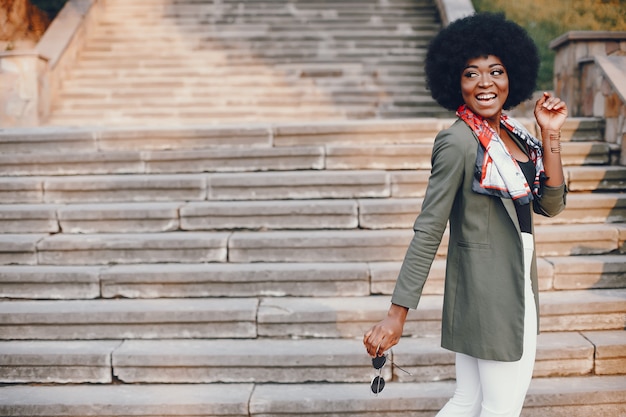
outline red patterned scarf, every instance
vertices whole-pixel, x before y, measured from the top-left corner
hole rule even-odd
[[[535,138],[517,121],[502,114],[501,119],[501,125],[527,145],[530,158],[535,166],[536,174],[531,190],[516,160],[511,155],[495,130],[481,117],[472,112],[467,105],[461,105],[457,111],[457,116],[467,124],[477,136],[480,143],[476,164],[476,170],[481,174],[474,177],[473,191],[483,194],[492,195],[511,199],[518,204],[527,204],[533,199],[533,195],[540,196],[540,187],[541,181],[545,176],[542,159],[542,143]]]

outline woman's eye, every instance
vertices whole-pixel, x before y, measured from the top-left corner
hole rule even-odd
[[[465,77],[470,78],[472,78],[478,76],[478,74],[474,72],[467,72],[466,74],[465,72]]]
[[[502,75],[504,72],[504,70],[502,69],[497,69],[492,71],[492,75],[496,76],[498,75]]]

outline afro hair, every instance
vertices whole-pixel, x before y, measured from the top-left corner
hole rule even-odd
[[[503,13],[478,13],[452,22],[439,32],[431,42],[428,48],[425,65],[427,84],[433,98],[444,108],[454,111],[464,103],[461,92],[461,73],[470,59],[491,55],[498,57],[506,69],[509,79],[509,95],[503,106],[505,110],[511,109],[531,97],[535,89],[540,60],[537,49],[533,41],[522,27],[512,21],[506,20]]]

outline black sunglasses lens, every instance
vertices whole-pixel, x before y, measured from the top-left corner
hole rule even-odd
[[[385,381],[382,377],[378,376],[376,376],[373,380],[371,385],[371,389],[373,393],[377,394],[379,393],[384,389],[385,385]]]
[[[375,369],[381,369],[384,365],[386,362],[386,356],[380,356],[372,359],[372,364]]]

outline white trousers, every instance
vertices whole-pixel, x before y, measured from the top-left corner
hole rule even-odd
[[[536,308],[530,276],[530,269],[534,247],[532,235],[526,233],[522,233],[524,249],[525,283],[524,349],[521,360],[513,362],[505,362],[479,359],[460,353],[456,353],[456,389],[454,395],[436,417],[519,417],[532,376],[535,359],[537,338],[537,325]]]

